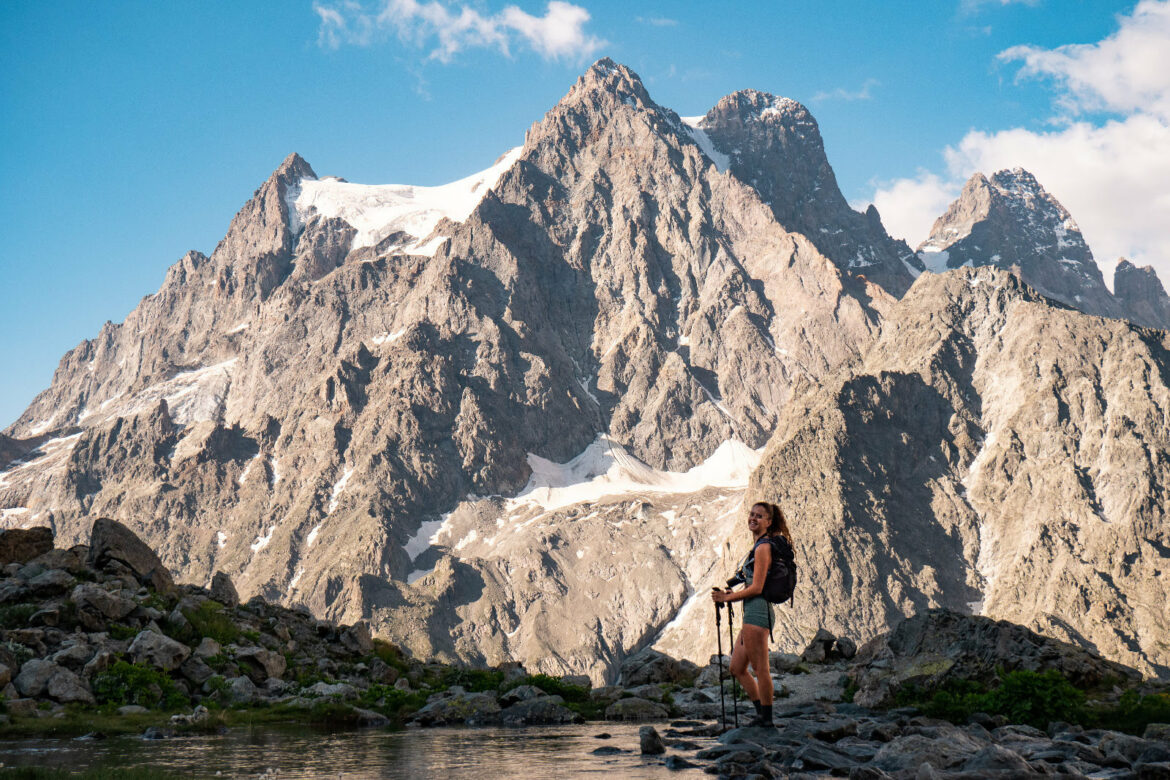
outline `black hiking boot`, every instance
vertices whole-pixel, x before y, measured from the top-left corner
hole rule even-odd
[[[774,728],[773,717],[773,705],[763,705],[757,704],[757,715],[748,725],[752,727]]]

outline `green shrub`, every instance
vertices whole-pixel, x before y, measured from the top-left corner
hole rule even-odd
[[[441,687],[462,686],[466,691],[476,692],[493,691],[498,690],[504,681],[504,673],[500,671],[457,667],[449,667],[443,674],[440,681]]]
[[[1084,724],[1091,727],[1104,728],[1140,735],[1150,723],[1170,723],[1170,694],[1165,693],[1141,695],[1136,691],[1130,690],[1123,693],[1116,705],[1097,705],[1087,708],[1087,716]]]
[[[122,640],[133,639],[139,632],[139,630],[125,624],[117,622],[109,623],[108,629],[108,633],[110,637],[116,640]]]
[[[900,706],[910,705],[920,707],[927,715],[963,723],[975,712],[1004,716],[1011,722],[1043,728],[1051,721],[1081,722],[1084,718],[1084,693],[1076,688],[1055,669],[1040,673],[1024,670],[1016,670],[1002,675],[1000,686],[990,689],[978,682],[969,680],[952,680],[928,696],[914,686],[908,686],[899,691],[894,702]]]
[[[225,614],[223,606],[219,603],[211,600],[203,601],[197,608],[182,611],[184,616],[188,619],[198,638],[209,637],[223,645],[234,643],[240,638],[241,631],[229,615]]]
[[[36,605],[28,603],[22,603],[0,607],[0,629],[12,629],[27,628],[30,617],[39,609]]]
[[[170,677],[153,668],[120,660],[93,678],[92,687],[94,695],[100,704],[124,705],[133,704],[155,709],[174,709],[187,706],[189,702],[187,697],[176,685]]]
[[[377,638],[373,638],[373,655],[378,658],[389,666],[396,668],[400,672],[405,673],[410,666],[405,656],[399,648],[393,644],[383,639]]]

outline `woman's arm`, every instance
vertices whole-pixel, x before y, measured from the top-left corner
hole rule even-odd
[[[772,551],[770,542],[756,547],[754,562],[753,581],[741,591],[725,591],[713,593],[713,600],[718,603],[722,603],[745,600],[757,596],[762,593],[770,564]]]

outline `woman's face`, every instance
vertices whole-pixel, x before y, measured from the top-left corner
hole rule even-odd
[[[761,505],[756,505],[750,508],[748,519],[748,528],[752,533],[757,535],[766,531],[769,525],[770,517],[765,507]]]

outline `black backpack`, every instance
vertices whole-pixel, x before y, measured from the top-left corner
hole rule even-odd
[[[765,537],[771,545],[772,557],[761,596],[767,601],[774,604],[780,604],[793,598],[797,578],[797,574],[793,548],[783,536],[770,536]],[[753,548],[748,558],[754,562],[755,550],[763,540],[761,539]]]

